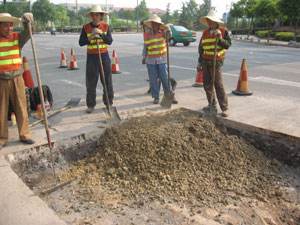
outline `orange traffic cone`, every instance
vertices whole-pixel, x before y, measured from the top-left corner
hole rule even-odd
[[[203,87],[203,71],[202,69],[198,71],[196,75],[195,83],[191,86],[196,87]]]
[[[62,47],[61,52],[60,67],[58,68],[67,68],[68,67],[67,64],[65,53],[63,48]]]
[[[118,74],[122,73],[120,71],[119,65],[120,61],[115,51],[116,50],[113,50],[112,57],[112,74]]]
[[[79,69],[77,63],[77,61],[74,50],[73,49],[72,47],[71,52],[70,61],[69,68],[67,69],[72,70],[77,70]]]
[[[31,72],[29,68],[29,66],[28,61],[26,57],[23,57],[23,71],[24,69],[23,75],[23,79],[26,87],[30,88],[34,88],[34,83]]]
[[[248,88],[248,71],[246,61],[246,59],[243,59],[242,62],[241,67],[240,74],[236,90],[232,91],[233,94],[243,96],[248,95],[252,95],[252,93]]]

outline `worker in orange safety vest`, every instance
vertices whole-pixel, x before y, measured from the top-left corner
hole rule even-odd
[[[8,143],[8,120],[7,122],[8,114],[9,102],[11,103],[15,114],[18,127],[20,142],[27,144],[32,144],[35,142],[31,139],[31,135],[29,129],[29,124],[24,81],[22,75],[23,71],[22,66],[21,49],[29,39],[28,22],[33,23],[33,17],[31,13],[26,13],[22,16],[22,20],[18,18],[12,16],[8,13],[0,13],[0,104],[1,102],[0,111],[0,150]],[[23,33],[13,32],[14,26],[23,21],[24,31]]]
[[[204,30],[202,37],[199,44],[199,56],[197,69],[198,71],[203,70],[204,77],[204,87],[206,94],[208,102],[208,106],[203,108],[203,110],[215,114],[217,113],[216,101],[215,92],[216,92],[217,97],[219,105],[222,111],[221,115],[224,117],[228,117],[228,101],[226,93],[224,88],[221,70],[225,57],[225,51],[229,48],[231,44],[231,40],[229,36],[228,32],[224,26],[224,22],[217,18],[214,10],[210,10],[208,15],[200,18],[200,22],[208,26],[208,29]]]

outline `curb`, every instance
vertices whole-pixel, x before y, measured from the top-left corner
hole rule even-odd
[[[258,41],[243,39],[236,38],[232,38],[233,40],[241,42],[250,43],[258,44],[268,46],[276,46],[285,47],[296,48],[300,48],[300,43],[297,44],[297,43],[293,45],[289,45],[289,43],[285,44],[275,43],[270,43]],[[266,39],[261,39],[264,40]]]

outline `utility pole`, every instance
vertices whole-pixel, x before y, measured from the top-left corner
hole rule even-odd
[[[78,14],[78,0],[75,0],[75,12],[77,16]]]
[[[106,0],[106,7],[107,17],[106,15],[107,19],[107,24],[110,24],[109,9],[108,8],[108,0]]]
[[[136,15],[136,29],[138,33],[139,31],[139,12],[137,11],[139,11],[138,7],[139,9],[139,4],[138,0],[137,0]]]

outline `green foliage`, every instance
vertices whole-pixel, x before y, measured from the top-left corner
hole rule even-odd
[[[55,17],[55,9],[53,4],[51,4],[49,0],[38,0],[33,4],[32,8],[32,12],[35,18],[38,22],[44,29],[47,27],[48,21],[53,21]]]
[[[275,20],[279,15],[280,14],[277,5],[278,7],[277,2],[279,0],[260,0],[257,4],[255,8],[255,12],[256,16],[260,17],[265,22],[267,26],[272,26]]]
[[[29,12],[29,2],[23,1],[19,2],[8,2],[5,4],[1,4],[0,7],[0,12],[3,13],[9,13],[14,16],[17,17],[21,17],[25,12]]]
[[[161,17],[163,22],[166,23],[170,23],[172,18],[170,8],[170,3],[168,3],[166,9],[166,13]]]
[[[183,3],[182,2],[182,7],[180,16],[179,17],[179,24],[184,26],[190,29],[192,29],[197,25],[199,24],[198,20],[199,14],[199,7],[195,0],[189,0],[189,2]]]
[[[114,15],[112,18],[111,16],[111,25],[112,29],[117,30],[115,29],[128,30],[135,29],[136,27],[136,22],[132,20],[128,20],[116,18]]]
[[[256,31],[255,35],[256,34],[259,38],[265,38],[269,36],[267,35],[271,34],[271,31],[269,30],[262,30],[260,31]]]
[[[300,21],[300,1],[298,0],[279,0],[278,5],[278,7],[283,17],[287,19],[287,21],[294,25],[296,29]]]
[[[294,40],[295,36],[295,33],[293,32],[273,32],[270,30],[263,30],[259,31],[256,31],[256,36],[258,36],[260,38],[267,38],[268,36],[273,37],[277,40],[286,41]]]
[[[275,35],[275,39],[283,41],[287,41],[294,40],[295,36],[295,33],[291,32],[276,32]]]
[[[136,17],[135,18],[140,21],[141,21],[148,18],[150,14],[149,11],[148,7],[147,9],[146,1],[144,0],[142,0],[139,5],[135,8],[135,13]]]
[[[55,5],[54,8],[55,9],[54,12],[54,22],[56,27],[58,27],[62,28],[67,25],[69,24],[69,19],[67,9],[64,7],[59,5]]]

